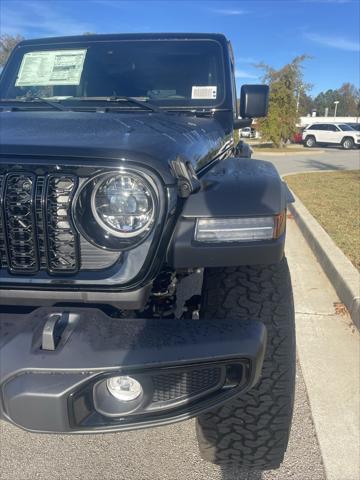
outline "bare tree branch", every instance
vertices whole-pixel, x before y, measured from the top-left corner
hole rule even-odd
[[[0,67],[3,67],[5,64],[12,51],[16,46],[17,44],[23,40],[23,37],[19,35],[14,36],[5,34],[0,36]]]

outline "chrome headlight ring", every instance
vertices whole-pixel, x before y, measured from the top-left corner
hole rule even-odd
[[[160,212],[159,200],[160,196],[157,183],[151,176],[139,169],[119,168],[119,169],[98,173],[83,182],[75,198],[73,211],[77,226],[83,236],[92,243],[101,248],[112,250],[125,250],[136,246],[143,241],[153,230]]]
[[[91,195],[91,209],[94,217],[100,226],[110,234],[120,238],[130,238],[142,236],[151,229],[154,221],[156,200],[155,195],[152,188],[145,178],[134,172],[125,172],[109,173],[104,175],[96,184]]]

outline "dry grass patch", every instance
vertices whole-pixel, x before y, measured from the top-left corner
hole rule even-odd
[[[360,271],[360,171],[339,171],[335,172],[322,172],[298,174],[284,177],[289,186],[301,200],[312,214],[356,267]]]

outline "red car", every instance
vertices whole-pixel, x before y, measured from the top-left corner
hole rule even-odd
[[[294,133],[292,140],[292,143],[299,144],[303,143],[302,142],[302,134],[303,128],[299,129]]]

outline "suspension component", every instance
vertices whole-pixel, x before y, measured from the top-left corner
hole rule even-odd
[[[141,313],[141,318],[175,318],[176,304],[176,289],[178,281],[176,272],[169,269],[165,269],[156,278],[153,283],[153,288],[147,304],[145,308]]]

